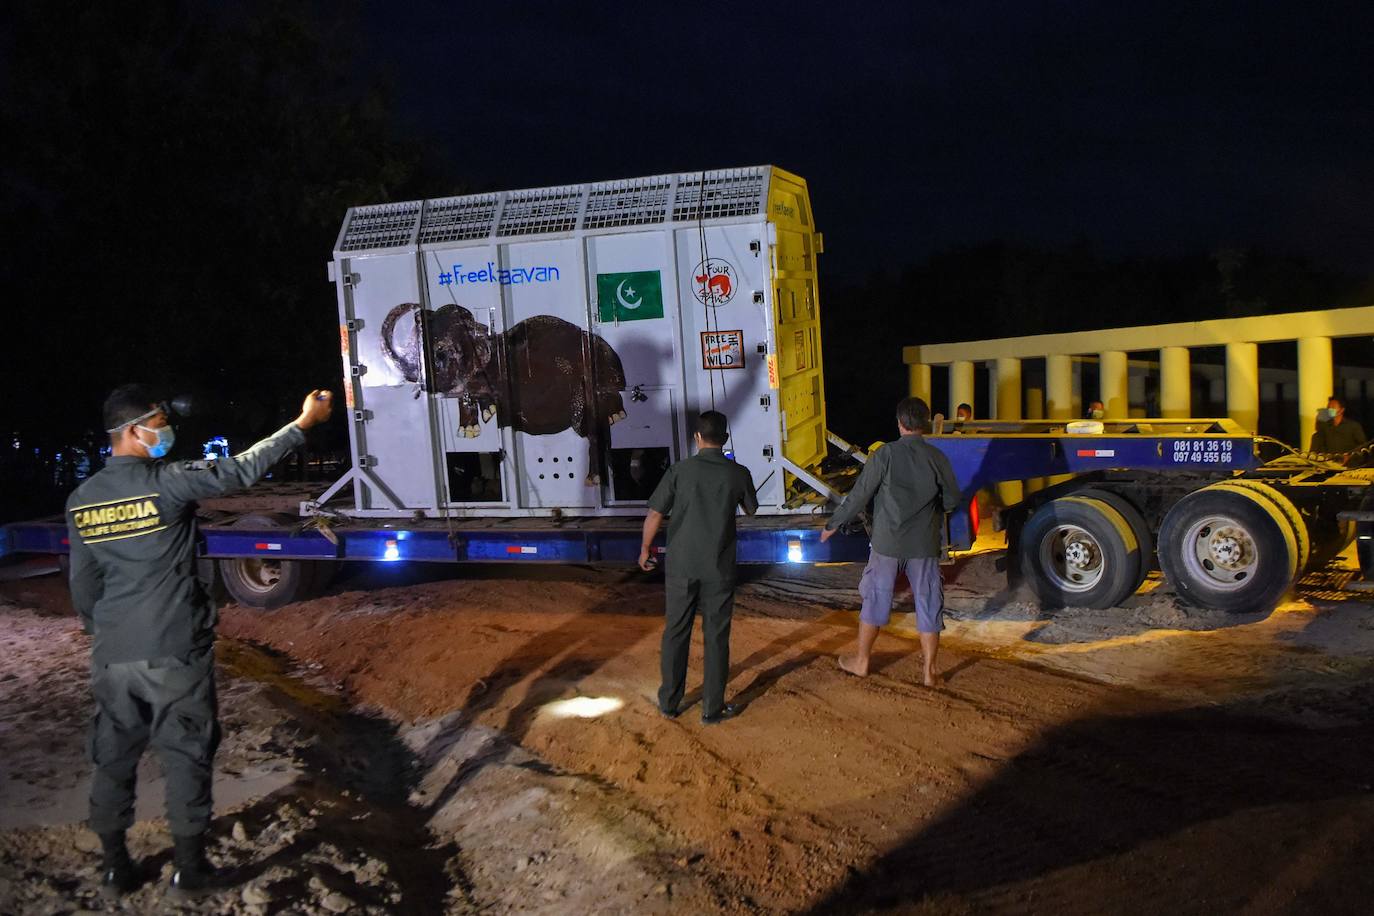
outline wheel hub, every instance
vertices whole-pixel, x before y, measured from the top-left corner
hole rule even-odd
[[[1243,531],[1225,527],[1214,532],[1208,545],[1213,563],[1228,569],[1238,569],[1248,565],[1248,539]]]
[[[1073,540],[1065,544],[1065,560],[1068,565],[1079,570],[1085,570],[1091,568],[1096,561],[1092,544],[1079,540]]]
[[[1215,588],[1232,591],[1246,586],[1253,578],[1259,568],[1260,554],[1255,535],[1243,524],[1235,519],[1220,515],[1212,515],[1198,519],[1189,526],[1184,540],[1188,545],[1181,558],[1191,575]]]
[[[1090,531],[1075,524],[1065,523],[1048,532],[1044,538],[1040,550],[1042,567],[1046,575],[1056,588],[1066,592],[1079,593],[1091,590],[1101,579],[1104,573],[1103,550]]]

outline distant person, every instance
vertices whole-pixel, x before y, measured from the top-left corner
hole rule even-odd
[[[973,412],[971,406],[967,403],[961,403],[957,406],[954,421],[960,423],[970,421],[973,417]]]
[[[240,455],[212,461],[163,461],[176,439],[166,409],[144,385],[125,385],[112,392],[102,407],[112,453],[105,467],[70,494],[66,508],[70,547],[71,598],[87,633],[93,636],[91,685],[96,707],[89,744],[94,770],[90,792],[90,825],[102,844],[101,892],[112,898],[134,890],[143,880],[125,845],[125,831],[133,823],[137,767],[150,742],[161,762],[166,781],[165,806],[174,844],[171,888],[190,895],[215,888],[218,878],[205,856],[205,834],[211,820],[213,759],[220,737],[214,672],[215,608],[195,575],[194,501],[251,486],[305,439],[303,431],[330,418],[332,403],[329,392],[312,391],[296,420]]]
[[[661,651],[661,683],[657,707],[666,718],[677,718],[684,695],[691,634],[697,612],[702,616],[705,662],[701,721],[708,726],[740,714],[741,707],[725,703],[724,696],[729,668],[729,644],[736,574],[736,510],[753,515],[759,506],[750,471],[722,453],[728,437],[726,416],[714,410],[700,413],[693,439],[698,454],[671,466],[650,497],[648,514],[644,522],[639,566],[646,571],[654,569],[651,546],[665,515],[669,517],[665,580],[666,618]]]
[[[1093,400],[1088,406],[1084,414],[1084,419],[1099,420],[1105,419],[1105,408],[1102,400]]]
[[[1334,395],[1328,399],[1326,408],[1318,410],[1317,423],[1310,444],[1310,452],[1328,455],[1342,455],[1349,462],[1348,453],[1357,449],[1367,441],[1364,430],[1358,421],[1347,418],[1344,400]]]
[[[935,687],[939,634],[943,627],[943,585],[939,566],[944,516],[958,505],[960,492],[951,463],[944,453],[927,442],[921,433],[929,417],[929,406],[920,398],[905,398],[895,409],[900,438],[871,453],[857,481],[826,525],[820,539],[827,542],[837,529],[854,518],[873,500],[874,504],[870,556],[860,582],[862,601],[856,653],[839,657],[840,668],[861,678],[868,675],[872,649],[879,631],[890,619],[896,576],[904,572],[911,586],[924,662],[923,683]]]

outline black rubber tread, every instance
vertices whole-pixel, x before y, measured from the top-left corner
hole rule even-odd
[[[1074,495],[1086,496],[1106,503],[1116,509],[1129,524],[1136,537],[1139,547],[1141,560],[1134,590],[1139,588],[1150,571],[1156,567],[1155,546],[1154,534],[1151,530],[1142,513],[1125,497],[1112,491],[1089,487],[1082,490],[1074,491]]]
[[[1140,547],[1126,519],[1109,503],[1074,493],[1048,502],[1038,508],[1018,535],[1020,570],[1045,607],[1081,606],[1102,609],[1116,606],[1132,594],[1139,583],[1137,577],[1141,563]],[[1062,589],[1045,573],[1040,564],[1040,547],[1060,524],[1073,524],[1089,532],[1099,544],[1103,552],[1104,574],[1095,587],[1083,592],[1073,592]]]
[[[316,594],[319,574],[316,561],[284,559],[274,560],[269,557],[255,558],[222,558],[218,560],[219,577],[228,595],[241,605],[264,609],[274,609],[296,601],[304,600]],[[234,518],[229,527],[260,529],[286,529],[300,524],[300,519],[285,513],[250,513]],[[252,562],[274,562],[280,565],[280,578],[270,590],[264,590],[251,583],[247,572]]]
[[[1268,612],[1276,606],[1293,585],[1299,566],[1294,536],[1280,512],[1259,493],[1223,485],[1213,485],[1188,493],[1170,509],[1161,524],[1158,540],[1158,555],[1166,577],[1181,599],[1191,604],[1235,613]],[[1193,549],[1183,542],[1188,528],[1194,520],[1207,515],[1216,515],[1232,519],[1246,528],[1257,544],[1261,565],[1246,586],[1232,591],[1217,589],[1205,580],[1192,575],[1183,559],[1185,550]]]
[[[312,561],[304,561],[287,559],[275,560],[268,558],[235,558],[221,558],[217,561],[221,579],[228,594],[238,603],[247,607],[273,609],[311,596],[314,576],[311,566]],[[272,562],[280,565],[280,579],[269,589],[262,589],[251,583],[248,572],[250,565],[259,562]]]

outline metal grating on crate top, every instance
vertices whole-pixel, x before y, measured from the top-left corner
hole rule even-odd
[[[404,247],[410,245],[562,233],[568,232],[765,215],[768,167],[753,167],[616,180],[586,184],[459,196],[422,201],[358,207],[349,211],[337,249],[341,253]]]
[[[670,176],[658,176],[649,178],[625,180],[601,183],[593,186],[589,192],[583,228],[594,229],[664,223],[674,183]]]
[[[401,247],[413,243],[423,204],[421,200],[400,203],[386,204],[353,208],[349,213],[337,249],[341,252]]]
[[[507,193],[496,235],[501,237],[566,232],[577,228],[585,186],[566,186],[513,192]]]
[[[685,175],[680,178],[674,203],[673,221],[688,221],[760,214],[764,211],[766,190],[766,176],[763,167],[724,170]]]
[[[496,194],[481,194],[427,201],[418,240],[421,244],[486,238],[490,236],[500,197]]]

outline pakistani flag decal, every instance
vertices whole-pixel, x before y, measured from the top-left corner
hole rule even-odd
[[[600,322],[626,321],[664,317],[660,271],[637,271],[637,272],[597,274],[598,317]]]

